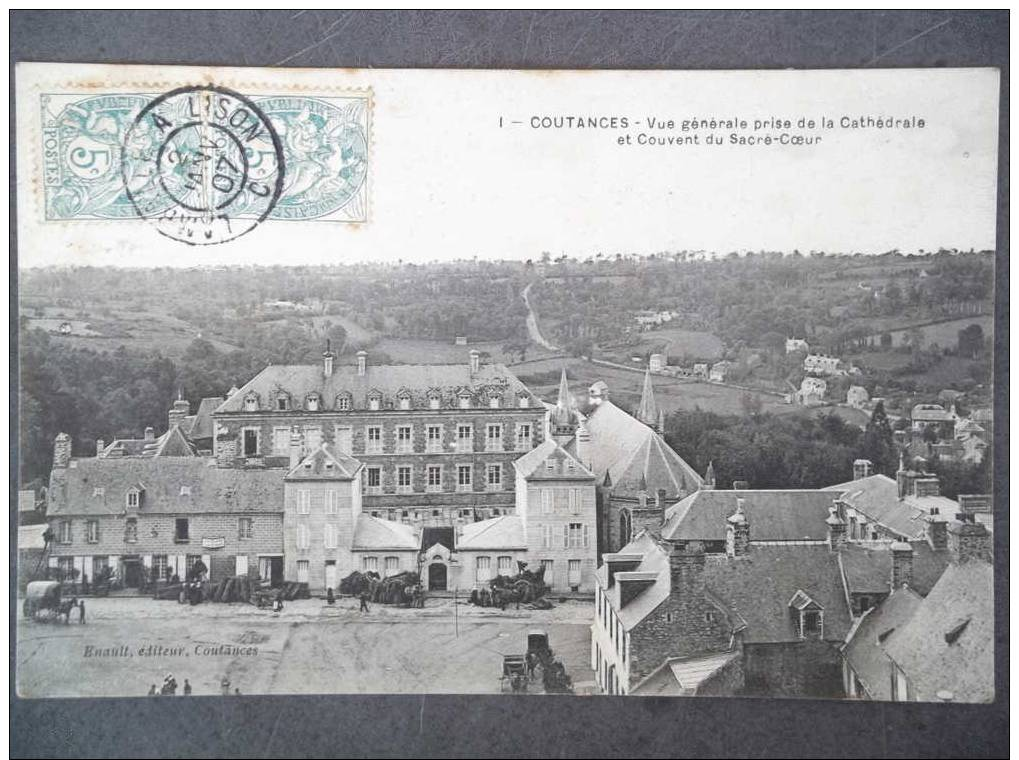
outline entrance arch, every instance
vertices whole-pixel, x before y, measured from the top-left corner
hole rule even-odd
[[[432,562],[428,568],[428,587],[430,591],[443,591],[447,590],[447,568],[445,564],[441,562]]]

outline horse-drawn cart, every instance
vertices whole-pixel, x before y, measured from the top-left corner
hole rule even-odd
[[[61,597],[61,584],[56,581],[34,581],[27,584],[26,595],[23,605],[24,618],[42,622],[58,622],[62,616],[64,624],[69,624],[73,610],[77,610],[78,623],[85,624],[85,609],[84,602],[74,597],[67,599]]]

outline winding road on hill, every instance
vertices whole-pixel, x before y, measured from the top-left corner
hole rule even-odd
[[[531,340],[544,348],[553,351],[558,351],[561,349],[544,338],[539,329],[537,320],[537,316],[529,300],[529,292],[533,284],[533,281],[525,287],[521,294],[528,311],[526,322],[528,333]]]

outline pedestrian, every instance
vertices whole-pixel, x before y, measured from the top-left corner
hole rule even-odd
[[[230,681],[228,677],[224,675],[221,680],[221,695],[230,695]]]
[[[189,682],[190,681],[185,677],[183,689],[183,695],[188,696],[192,694],[192,687]]]
[[[326,601],[328,605],[335,605],[335,598],[334,593],[332,587],[328,587],[326,594]]]
[[[161,692],[164,695],[175,695],[177,686],[177,682],[171,673],[168,673],[164,680]]]
[[[83,573],[82,576],[81,591],[83,595],[87,595],[89,593],[89,589],[88,576]]]
[[[241,695],[239,688],[235,688],[234,693],[234,695],[238,695],[237,696]]]
[[[366,592],[362,592],[359,597],[360,601],[360,606],[359,611],[366,613],[370,612],[368,604],[368,596]]]
[[[533,652],[528,652],[526,656],[526,661],[528,676],[529,680],[533,680],[536,666],[536,662],[537,658]]]
[[[151,684],[149,689],[148,696],[157,696],[156,686],[155,684]]]

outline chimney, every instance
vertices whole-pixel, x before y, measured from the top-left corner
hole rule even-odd
[[[976,522],[973,514],[958,513],[955,520],[947,526],[947,542],[952,561],[956,563],[962,563],[974,560],[993,561],[992,554],[991,536],[985,525]]]
[[[912,584],[913,570],[913,548],[909,543],[898,541],[891,544],[890,550],[892,555],[891,586],[892,592]]]
[[[853,464],[853,479],[858,480],[869,477],[873,472],[873,462],[868,459],[856,459]]]
[[[576,454],[581,464],[589,469],[593,469],[590,459],[591,448],[591,436],[587,424],[586,416],[580,419],[576,436]]]
[[[935,550],[942,550],[946,549],[948,545],[947,528],[948,524],[946,520],[940,516],[935,507],[931,514],[925,518],[925,536],[929,545]]]
[[[367,351],[361,350],[356,353],[357,359],[357,368],[358,376],[365,376],[367,365]]]
[[[940,483],[938,477],[934,476],[928,476],[926,477],[918,477],[913,482],[913,492],[915,496],[919,497],[936,496],[940,496]]]
[[[469,353],[469,360],[470,372],[472,375],[478,373],[480,369],[480,352],[476,349],[472,349]]]
[[[105,441],[102,439],[96,439],[96,456],[100,457],[105,448]]]
[[[180,392],[178,397],[173,403],[168,415],[168,429],[172,429],[182,424],[184,420],[190,413],[190,404],[187,400],[182,398]]]
[[[734,480],[732,483],[732,490],[748,490],[749,482],[745,480]]]
[[[54,445],[53,468],[65,468],[69,465],[71,458],[72,441],[69,435],[65,433],[59,433],[55,438]]]
[[[726,519],[726,554],[730,557],[740,557],[746,555],[750,545],[750,526],[744,509],[745,501],[741,498],[736,498],[736,511]]]
[[[152,441],[155,439],[154,428],[149,426],[144,429],[144,439],[147,441]]]
[[[291,469],[297,466],[302,459],[303,437],[302,433],[299,427],[295,426],[291,429],[290,437],[289,456],[289,466]]]
[[[225,468],[230,468],[234,466],[238,450],[238,445],[236,437],[224,433],[219,436],[216,441],[216,462],[218,467]]]
[[[331,341],[327,339],[327,345],[326,350],[323,354],[323,371],[324,377],[332,377],[334,361],[335,356],[331,350]]]
[[[828,542],[830,550],[835,551],[845,544],[846,540],[846,522],[840,518],[838,502],[837,499],[829,509],[829,515],[826,521],[828,536]]]
[[[703,546],[699,541],[677,542],[672,543],[669,556],[671,584],[671,595],[682,599],[691,598],[698,598],[704,593],[704,579],[703,574],[705,563],[705,556]]]

